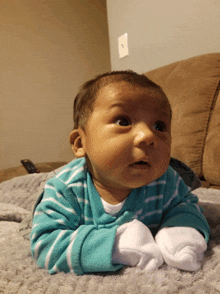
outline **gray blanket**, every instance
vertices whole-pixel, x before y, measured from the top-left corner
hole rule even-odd
[[[48,175],[46,174],[34,174],[12,179],[0,184],[0,293],[20,293],[24,294],[29,293],[49,293],[53,294],[58,293],[66,294],[71,293],[108,294],[137,294],[155,293],[172,294],[177,293],[184,294],[189,293],[205,294],[220,293],[220,191],[212,189],[199,188],[194,191],[200,200],[200,204],[205,208],[205,214],[211,226],[211,237],[205,257],[202,269],[196,272],[187,272],[166,266],[165,264],[159,269],[153,272],[145,272],[139,269],[126,267],[115,273],[99,273],[80,276],[69,274],[61,273],[51,276],[43,269],[38,268],[31,256],[29,246],[29,241],[23,238],[19,232],[19,226],[22,230],[22,221],[29,218],[30,219],[32,209],[37,197],[36,191],[40,188],[41,184]]]

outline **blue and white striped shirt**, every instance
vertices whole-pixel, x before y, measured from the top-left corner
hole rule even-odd
[[[161,228],[171,226],[181,226],[192,227],[200,231],[208,242],[210,231],[209,226],[205,218],[202,214],[202,209],[198,204],[198,199],[185,184],[181,177],[169,166],[167,170],[159,179],[146,186],[135,189],[128,195],[120,211],[115,215],[111,215],[105,212],[101,199],[94,185],[90,174],[87,169],[85,158],[81,158],[73,161],[64,167],[62,171],[48,181],[45,186],[42,199],[35,209],[31,237],[31,251],[39,266],[46,269],[52,274],[56,273],[60,271],[82,274],[92,272],[115,271],[122,267],[122,265],[112,264],[112,252],[117,228],[121,225],[136,218],[141,221],[150,228],[153,234]]]

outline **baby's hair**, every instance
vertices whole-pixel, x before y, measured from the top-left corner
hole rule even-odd
[[[162,88],[156,84],[148,78],[143,74],[139,74],[131,70],[124,71],[113,71],[102,74],[97,76],[93,79],[86,82],[80,87],[79,91],[76,96],[74,102],[74,129],[81,127],[83,130],[89,116],[93,110],[93,106],[96,98],[100,89],[110,84],[122,81],[126,81],[132,85],[143,87],[152,87],[157,89],[163,92]]]

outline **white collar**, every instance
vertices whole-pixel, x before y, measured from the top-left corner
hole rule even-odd
[[[117,214],[122,208],[126,200],[125,198],[122,202],[121,202],[115,205],[111,204],[110,204],[107,202],[102,198],[101,199],[103,206],[104,209],[107,214],[109,214],[113,216]]]

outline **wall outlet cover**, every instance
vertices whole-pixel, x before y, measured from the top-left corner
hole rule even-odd
[[[123,34],[122,36],[118,37],[118,43],[119,57],[120,59],[125,57],[125,56],[129,55],[128,48],[128,37],[127,33]]]

